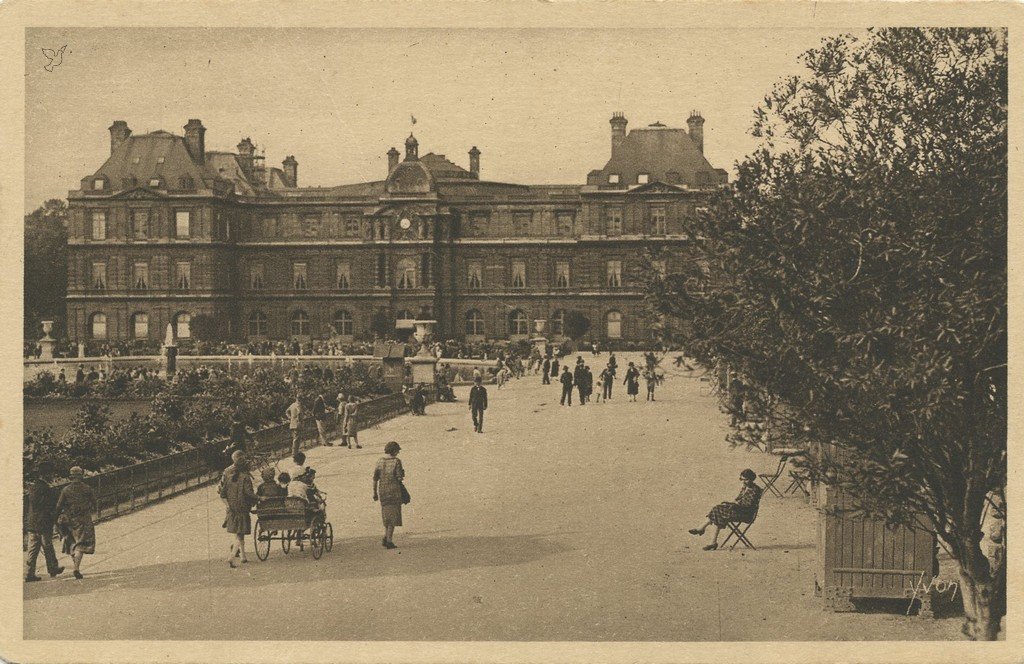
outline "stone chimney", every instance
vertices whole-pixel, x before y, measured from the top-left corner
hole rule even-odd
[[[703,154],[704,140],[703,130],[704,120],[700,113],[694,109],[691,113],[687,121],[690,139],[697,145],[699,151]]]
[[[245,137],[237,146],[238,154],[238,160],[245,175],[250,178],[253,177],[253,169],[255,156],[255,146],[249,137]]]
[[[414,161],[418,160],[418,142],[412,134],[405,140],[406,152],[405,161]]]
[[[469,152],[469,170],[472,175],[479,179],[480,167],[480,150],[474,145]]]
[[[399,163],[400,153],[396,148],[392,147],[387,153],[388,159],[388,176],[398,167]]]
[[[188,123],[184,126],[186,146],[194,163],[201,164],[205,163],[205,141],[204,136],[206,130],[199,119],[189,119]]]
[[[292,187],[297,187],[297,162],[294,156],[287,156],[282,163],[284,172],[288,181],[288,185]]]
[[[111,154],[115,151],[117,147],[129,138],[132,133],[125,120],[116,120],[109,128],[111,143]]]
[[[610,122],[611,126],[612,152],[614,153],[618,146],[626,135],[627,120],[622,112],[614,112]]]

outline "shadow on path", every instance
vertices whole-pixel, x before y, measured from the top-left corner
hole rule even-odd
[[[162,563],[89,574],[87,559],[82,571],[87,577],[80,582],[65,576],[61,580],[25,585],[25,600],[117,590],[151,589],[188,591],[210,588],[254,587],[287,584],[319,583],[323,581],[432,574],[452,570],[524,564],[546,557],[574,550],[572,546],[556,541],[545,535],[514,535],[437,538],[411,535],[397,538],[400,548],[390,551],[383,549],[377,536],[346,539],[335,538],[333,550],[315,561],[309,550],[301,551],[294,545],[288,555],[282,552],[279,542],[272,542],[268,561],[259,562],[247,537],[247,551],[251,562],[234,570],[230,569],[225,558]]]

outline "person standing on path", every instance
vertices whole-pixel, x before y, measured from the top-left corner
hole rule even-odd
[[[551,376],[555,377],[559,376],[559,358],[557,355],[552,359],[551,370]]]
[[[386,456],[377,461],[373,476],[373,500],[380,502],[385,533],[381,544],[388,549],[398,548],[393,541],[394,528],[402,526],[402,516],[404,469],[401,462],[397,457],[401,448],[396,441],[389,441],[384,448]]]
[[[635,402],[639,389],[639,380],[640,374],[633,362],[629,362],[627,370],[625,375],[624,382],[627,388],[627,393],[630,397],[630,401]]]
[[[609,366],[602,370],[600,377],[600,383],[603,388],[603,393],[602,395],[606,401],[610,399],[615,376],[614,371]]]
[[[579,405],[586,405],[586,382],[584,365],[581,358],[579,358],[576,365],[573,375],[574,384],[577,388],[579,399]]]
[[[343,391],[338,393],[337,398],[336,415],[338,422],[338,427],[341,437],[340,446],[348,446],[348,441],[345,431],[345,408],[347,403],[347,399]]]
[[[543,361],[542,368],[542,384],[550,384],[551,358],[546,356]]]
[[[484,413],[488,405],[486,388],[482,384],[481,378],[475,378],[474,385],[470,390],[469,399],[469,405],[475,432],[482,433],[484,417]]]
[[[591,400],[591,396],[593,392],[593,385],[594,379],[593,374],[588,365],[584,364],[583,368],[584,370],[585,392],[585,397],[588,404]]]
[[[646,401],[655,401],[654,394],[658,379],[654,369],[649,369],[644,372],[644,377],[647,390]]]
[[[82,558],[86,554],[94,554],[96,542],[95,530],[92,516],[97,508],[97,501],[94,492],[84,481],[84,470],[76,465],[69,470],[70,483],[61,491],[55,510],[59,520],[64,520],[70,532],[64,543],[63,550],[71,555],[74,567],[73,576],[80,581],[83,577],[80,570]]]
[[[297,393],[292,403],[287,409],[285,414],[289,421],[289,426],[291,437],[291,450],[293,457],[299,450],[299,429],[302,411],[301,405]]]
[[[312,410],[317,429],[320,444],[324,446],[331,446],[334,444],[329,442],[326,436],[327,426],[327,407],[324,393],[319,393],[316,398]]]
[[[32,470],[24,501],[24,522],[28,535],[28,556],[26,567],[25,582],[32,582],[41,580],[36,574],[36,566],[40,549],[43,552],[47,570],[51,578],[60,575],[64,570],[58,562],[52,539],[56,515],[56,494],[44,478],[52,472],[52,468],[47,462],[41,462]]]
[[[250,510],[258,502],[244,454],[236,451],[232,456],[233,464],[227,468],[222,476],[219,488],[219,495],[226,503],[226,514],[223,526],[234,538],[229,549],[228,565],[232,568],[236,567],[234,560],[237,555],[242,563],[248,563],[244,539],[252,530]]]
[[[355,442],[355,446],[358,450],[362,448],[358,441],[358,414],[359,408],[356,396],[351,394],[348,402],[345,406],[345,424],[344,433],[348,448],[352,450],[352,443]]]
[[[569,372],[569,368],[567,365],[562,367],[562,373],[559,380],[562,386],[562,393],[560,403],[560,405],[565,405],[572,406],[572,401],[573,375]]]

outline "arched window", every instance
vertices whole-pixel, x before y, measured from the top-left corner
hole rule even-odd
[[[265,313],[256,309],[255,311],[251,312],[248,321],[248,334],[251,336],[267,336],[268,330],[268,319]]]
[[[332,325],[335,334],[342,336],[353,336],[353,320],[351,314],[345,310],[339,310],[334,313]]]
[[[414,259],[406,258],[398,261],[396,271],[396,284],[398,289],[413,289],[417,287],[416,263]]]
[[[132,332],[132,337],[135,339],[148,339],[149,335],[149,317],[147,313],[136,313],[132,318],[132,324],[131,328]]]
[[[606,316],[606,336],[610,339],[618,339],[622,337],[622,314],[617,311],[609,311]]]
[[[308,336],[310,326],[308,314],[304,311],[298,310],[291,315],[290,323],[291,335],[294,336]]]
[[[527,335],[529,332],[529,328],[528,319],[525,313],[520,310],[513,310],[509,316],[509,333],[512,335]]]
[[[189,313],[183,312],[177,314],[174,319],[175,335],[176,333],[177,338],[185,339],[191,337],[190,325],[191,321],[191,316]]]
[[[467,312],[466,317],[466,334],[473,336],[484,336],[484,318],[481,312],[475,309]]]
[[[550,330],[551,328],[551,334],[555,336],[564,336],[565,332],[564,331],[566,313],[564,309],[558,309],[553,312],[552,316]]]
[[[103,313],[94,313],[90,320],[90,334],[92,339],[103,340],[107,339],[107,316]]]

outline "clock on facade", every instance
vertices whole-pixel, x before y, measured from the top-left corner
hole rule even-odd
[[[412,224],[411,220],[408,218],[402,218],[399,223],[400,227],[404,230],[408,230]]]

